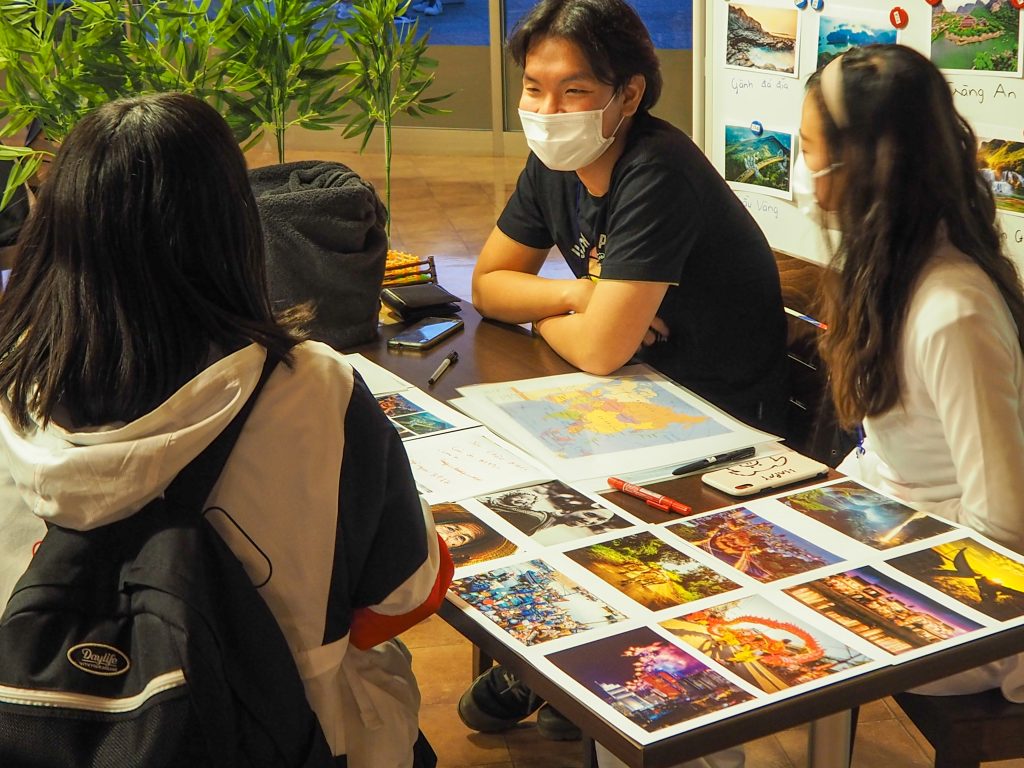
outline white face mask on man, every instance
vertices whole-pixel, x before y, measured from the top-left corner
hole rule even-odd
[[[836,211],[825,211],[817,201],[814,181],[831,173],[842,164],[835,163],[817,171],[811,171],[806,164],[803,152],[799,152],[794,163],[791,186],[794,199],[799,209],[813,221],[819,225],[830,229],[839,230],[838,217]]]
[[[610,137],[603,137],[603,115],[615,98],[614,94],[604,108],[597,110],[543,114],[518,109],[528,145],[541,162],[551,170],[560,171],[573,171],[583,168],[597,160],[612,143],[626,115],[623,115]]]

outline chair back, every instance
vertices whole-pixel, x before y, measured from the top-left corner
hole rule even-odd
[[[855,436],[838,426],[829,392],[827,371],[818,350],[819,338],[827,331],[820,319],[820,285],[827,267],[775,250],[776,265],[779,271],[783,302],[787,312],[787,355],[789,360],[791,392],[787,417],[787,442],[794,450],[835,467],[856,444]]]

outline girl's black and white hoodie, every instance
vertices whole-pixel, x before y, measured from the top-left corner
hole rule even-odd
[[[392,638],[438,609],[452,575],[452,563],[415,488],[404,447],[361,379],[337,351],[313,341],[295,347],[293,368],[279,364],[262,391],[207,505],[222,509],[207,514],[243,564],[277,619],[294,654],[310,700],[335,754],[346,754],[351,768],[408,767],[416,737],[419,695],[406,650]],[[24,432],[14,427],[5,410],[0,416],[0,511],[0,598],[5,602],[43,532],[42,520],[82,531],[129,517],[164,491],[176,474],[206,447],[242,407],[260,376],[266,352],[254,344],[215,362],[151,412],[132,422],[76,431],[54,423]]]

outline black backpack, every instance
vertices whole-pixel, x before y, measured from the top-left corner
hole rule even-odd
[[[165,494],[128,519],[84,533],[51,526],[0,618],[0,766],[119,768],[292,766],[310,768],[336,765],[317,719],[308,704],[299,674],[280,628],[233,553],[203,516],[205,503],[274,363],[269,358],[258,385],[243,409],[216,440],[178,475]]]

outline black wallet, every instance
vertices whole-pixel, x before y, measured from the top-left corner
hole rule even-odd
[[[405,320],[429,316],[448,316],[460,311],[459,298],[435,283],[421,283],[415,284],[389,287],[382,290],[380,297],[383,303],[396,312]]]

